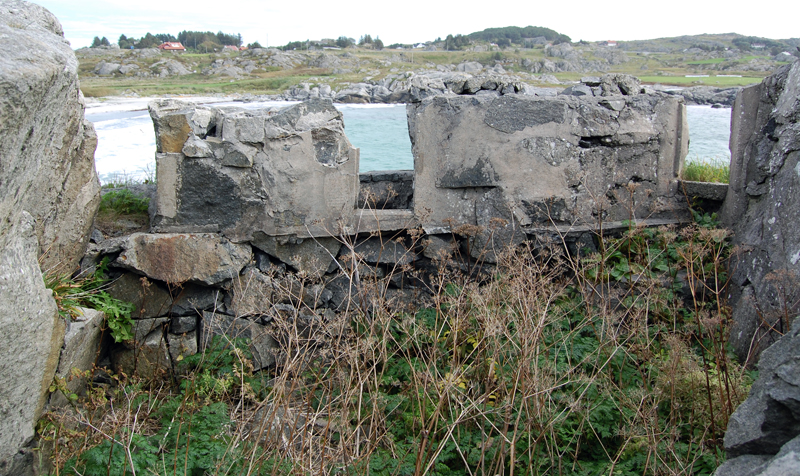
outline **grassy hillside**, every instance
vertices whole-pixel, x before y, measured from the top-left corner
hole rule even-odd
[[[757,82],[795,57],[782,52],[799,54],[792,45],[795,40],[768,40],[758,43],[750,37],[732,34],[701,35],[626,42],[619,42],[617,46],[587,42],[524,46],[512,43],[505,47],[479,39],[472,39],[458,50],[446,51],[453,43],[446,40],[429,42],[424,49],[375,49],[353,46],[342,49],[318,49],[282,51],[276,49],[218,53],[191,53],[177,54],[152,50],[116,50],[82,49],[77,51],[83,89],[86,96],[105,96],[131,92],[142,95],[232,93],[277,94],[300,83],[328,84],[335,90],[353,83],[379,81],[389,76],[415,71],[455,70],[456,66],[465,61],[478,62],[489,68],[499,65],[506,71],[533,85],[556,85],[552,78],[562,82],[576,80],[583,76],[610,72],[631,74],[650,84],[680,85],[741,86]],[[101,76],[95,70],[103,62],[127,66],[131,71]],[[181,65],[188,74],[159,76],[169,63]],[[507,27],[468,35],[491,37],[510,32]]]

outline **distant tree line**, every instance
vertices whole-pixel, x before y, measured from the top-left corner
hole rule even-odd
[[[344,36],[339,37],[334,41],[335,47],[344,48],[357,44],[360,46],[369,47],[380,50],[384,49],[384,44],[377,35],[374,39],[369,33],[365,35],[361,36],[357,43],[354,39]],[[308,40],[303,41],[292,41],[280,48],[285,51],[292,50],[300,50],[309,48],[313,44],[318,43]]]
[[[370,34],[365,34],[359,39],[358,46],[369,46],[373,48],[379,50],[383,50],[384,46],[383,42],[377,37],[373,40]]]
[[[181,42],[186,49],[205,50],[211,50],[218,49],[226,45],[241,46],[243,42],[240,34],[229,34],[221,32],[215,33],[208,31],[204,32],[183,30],[176,36],[165,33],[154,34],[148,33],[141,38],[129,37],[123,34],[119,38],[118,43],[120,48],[127,49],[133,48],[139,49],[156,47],[165,42]],[[96,36],[95,40],[102,43],[103,40],[108,41],[104,38],[99,40]],[[93,44],[91,47],[100,46]]]
[[[449,34],[444,41],[444,48],[448,51],[452,51],[459,50],[468,45],[469,45],[470,41],[468,37],[460,34],[455,35]]]
[[[515,44],[522,45],[525,38],[533,38],[542,37],[555,44],[571,42],[571,38],[567,35],[561,34],[549,28],[529,26],[523,28],[511,26],[512,27],[494,28],[489,28],[479,32],[470,33],[467,37],[472,40],[480,40],[495,43],[499,46],[505,47]]]
[[[743,51],[751,51],[755,49],[753,45],[763,45],[763,49],[768,50],[773,56],[785,50],[791,50],[790,45],[777,41],[765,38],[750,36],[745,36],[743,37],[738,37],[732,40],[733,45]]]
[[[101,46],[110,46],[110,42],[109,41],[106,37],[102,37],[102,39],[96,36],[95,36],[93,40],[93,42],[91,46],[93,48]]]

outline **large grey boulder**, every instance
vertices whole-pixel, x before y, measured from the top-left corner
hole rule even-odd
[[[64,324],[58,315],[55,302],[44,284],[37,260],[39,249],[35,234],[33,217],[23,211],[12,223],[3,222],[0,237],[0,308],[4,310],[0,317],[0,475],[18,474],[21,470],[15,465],[14,457],[22,447],[31,441],[35,434],[35,425],[46,401],[47,390],[56,370],[60,348],[63,342]]]
[[[172,284],[194,283],[213,286],[235,278],[252,257],[252,251],[249,245],[232,243],[219,235],[211,234],[154,234],[136,233],[126,238],[122,246],[123,250],[113,264],[160,281]],[[168,305],[169,297],[165,295],[158,309]],[[165,311],[142,309],[146,312],[164,315]]]
[[[796,223],[800,220],[800,90],[800,63],[795,62],[780,69],[759,84],[745,88],[739,93],[732,111],[731,136],[731,173],[730,184],[722,212],[723,222],[734,231],[733,243],[739,251],[732,264],[730,304],[733,308],[733,323],[730,340],[739,359],[750,363],[781,334],[788,331],[791,322],[800,312],[800,230]]]
[[[513,95],[494,98],[473,96],[441,97],[407,105],[409,128],[415,159],[414,209],[427,233],[449,233],[461,225],[476,225],[483,230],[471,254],[493,260],[493,250],[521,241],[526,230],[562,225],[590,226],[596,224],[599,216],[606,221],[653,218],[682,219],[688,215],[677,191],[677,180],[688,146],[685,106],[682,101],[662,94],[640,94],[633,96],[595,97],[560,96],[547,98]]]
[[[800,326],[795,325],[792,331],[783,336],[773,345],[761,353],[758,365],[759,375],[744,403],[737,408],[730,418],[724,441],[729,460],[717,470],[716,476],[750,475],[755,476],[780,475],[800,475]]]
[[[37,236],[43,253],[42,270],[60,266],[63,271],[73,271],[83,254],[99,201],[100,185],[94,167],[95,133],[92,125],[84,119],[83,97],[78,88],[77,61],[56,18],[45,9],[26,2],[3,0],[0,4],[0,47],[4,52],[0,59],[0,156],[4,159],[0,177],[0,221],[7,224],[11,215],[25,209],[35,218]]]
[[[120,71],[122,65],[118,63],[109,63],[102,61],[95,66],[94,73],[101,76],[108,76]]]
[[[89,230],[99,202],[99,185],[94,168],[93,156],[96,140],[92,125],[84,120],[82,96],[78,88],[77,61],[56,18],[44,8],[23,1],[1,0],[0,6],[0,126],[0,306],[4,311],[0,317],[0,475],[24,473],[19,451],[33,438],[35,423],[41,412],[58,362],[58,353],[63,342],[64,324],[58,317],[54,300],[44,286],[41,269],[59,268],[63,273],[76,267],[88,242]]]
[[[205,108],[170,100],[150,103],[150,109],[156,129],[158,191],[155,215],[152,220],[153,232],[219,231],[234,242],[250,241],[259,233],[269,236],[292,235],[299,237],[336,235],[351,219],[358,191],[358,149],[353,148],[346,137],[341,113],[327,99],[315,99],[283,109],[242,110],[235,108]],[[214,155],[207,157],[209,149]]]

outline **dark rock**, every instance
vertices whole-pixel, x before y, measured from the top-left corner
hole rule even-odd
[[[737,408],[730,418],[724,441],[729,460],[716,471],[715,476],[748,476],[800,475],[800,326],[796,325],[792,330],[763,352],[758,364],[759,375],[744,403]]]
[[[304,273],[314,276],[320,276],[325,274],[334,258],[339,252],[341,245],[337,238],[328,237],[318,238],[300,238],[289,236],[272,237],[260,232],[256,232],[251,242],[253,246]]]
[[[112,365],[116,373],[124,373],[128,375],[136,375],[148,380],[160,378],[164,373],[171,374],[171,363],[164,331],[162,327],[163,322],[159,324],[153,322],[137,321],[136,338],[135,345],[127,347],[119,347],[113,350],[111,356]],[[150,323],[154,329],[150,334],[145,334],[145,330],[150,327]]]
[[[210,310],[221,309],[223,305],[222,292],[216,288],[211,288],[189,283],[182,286],[176,286],[171,289],[174,300],[170,309],[170,315],[175,316],[199,316],[203,310]]]
[[[367,208],[379,210],[388,209],[408,209],[412,207],[414,171],[374,171],[360,174],[360,188],[357,206],[361,208]]]
[[[134,319],[147,319],[156,317],[165,316],[169,313],[172,300],[169,293],[161,288],[158,284],[150,281],[145,277],[130,273],[125,273],[112,283],[108,290],[109,294],[114,298],[134,304],[134,308],[130,315]]]
[[[580,85],[574,85],[567,88],[558,94],[566,95],[581,96],[592,96],[594,95],[591,87],[582,84]]]
[[[187,333],[192,332],[197,328],[197,316],[173,316],[170,321],[170,325],[169,329],[171,333],[179,335]]]
[[[383,239],[379,237],[372,237],[356,244],[354,251],[359,259],[371,264],[407,265],[417,259],[415,253],[407,248],[401,241],[388,239]],[[344,261],[350,261],[345,254]]]

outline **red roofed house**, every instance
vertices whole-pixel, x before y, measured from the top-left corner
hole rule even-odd
[[[224,49],[234,51],[240,51],[240,48],[234,45],[226,45],[225,44]]]
[[[179,42],[166,42],[162,44],[157,47],[162,50],[173,51],[185,51],[185,47]]]

